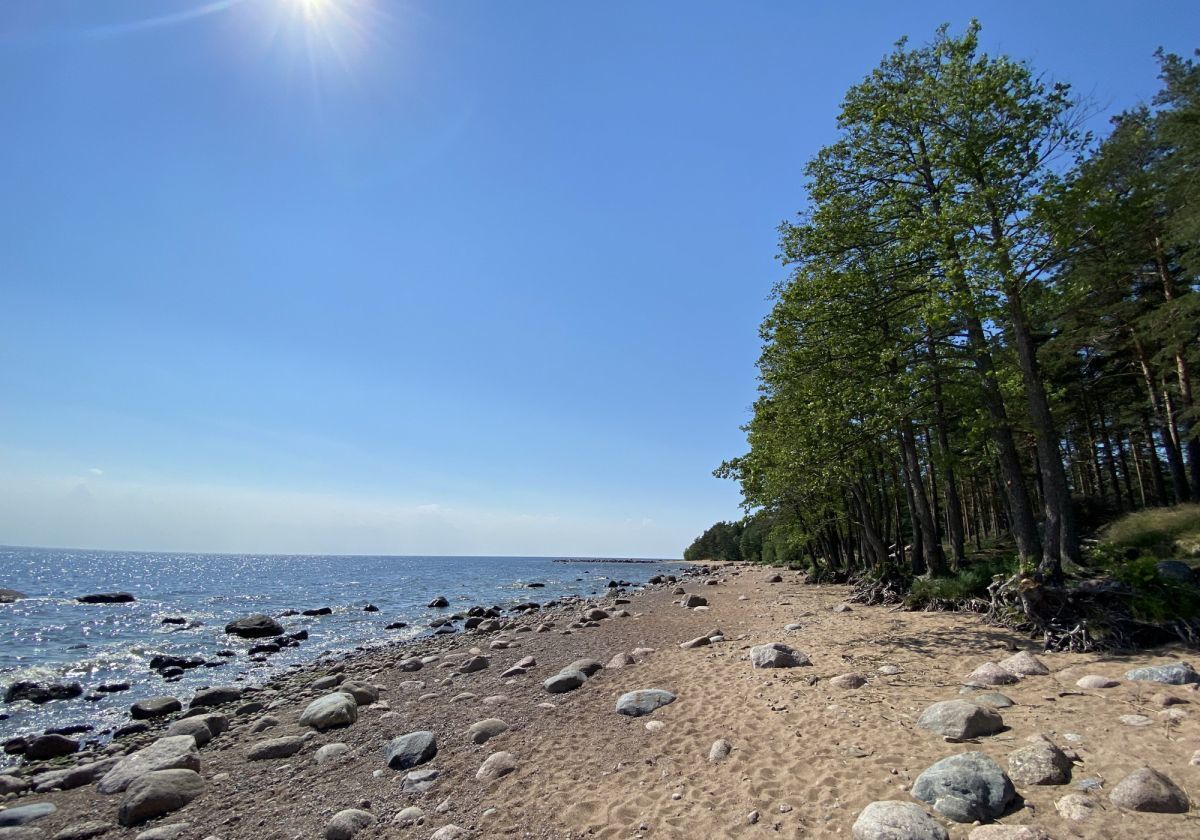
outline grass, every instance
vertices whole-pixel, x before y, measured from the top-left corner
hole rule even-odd
[[[988,588],[996,575],[1009,576],[1016,570],[1016,559],[994,557],[986,559],[976,559],[958,572],[944,577],[915,579],[905,600],[906,605],[912,609],[942,608],[948,605],[960,605],[977,598],[984,599],[988,597]]]
[[[1152,508],[1126,515],[1107,526],[1101,534],[1101,542],[1135,557],[1147,555],[1162,559],[1200,556],[1200,504],[1184,504],[1165,508]]]

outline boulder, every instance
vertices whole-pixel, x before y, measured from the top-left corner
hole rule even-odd
[[[428,608],[445,608],[449,606],[448,600],[443,596],[438,596],[429,602]]]
[[[205,784],[199,773],[188,769],[169,769],[150,772],[134,780],[129,784],[118,812],[118,822],[124,826],[132,826],[178,810],[192,801],[204,792]]]
[[[163,737],[146,747],[125,756],[99,780],[97,790],[102,794],[112,794],[125,790],[132,782],[149,773],[167,770],[184,769],[198,773],[201,764],[195,740],[191,735]]]
[[[1081,688],[1088,689],[1105,689],[1117,687],[1121,684],[1119,681],[1099,675],[1087,675],[1077,680],[1076,685]]]
[[[616,669],[629,666],[635,664],[636,660],[628,653],[623,652],[614,655],[604,667],[608,669]]]
[[[312,608],[301,611],[301,615],[307,617],[318,617],[332,614],[332,609],[328,607],[322,607],[320,608]]]
[[[89,840],[107,833],[115,827],[113,824],[100,820],[90,820],[85,822],[72,824],[55,834],[51,840]],[[139,834],[135,840],[142,840],[143,835]]]
[[[245,757],[250,761],[278,759],[290,757],[300,752],[306,742],[302,736],[285,736],[277,738],[260,741],[253,744],[246,750]]]
[[[642,689],[628,692],[620,696],[616,702],[615,710],[617,713],[633,717],[638,717],[646,715],[663,706],[673,703],[676,699],[676,695],[669,691],[661,689]]]
[[[319,764],[325,764],[338,759],[349,751],[349,745],[342,743],[332,743],[324,745],[317,750],[315,754],[315,761]]]
[[[191,828],[192,824],[188,822],[179,822],[155,827],[142,832],[137,835],[133,840],[176,840],[189,832]]]
[[[488,668],[490,664],[486,656],[472,656],[459,665],[458,672],[464,674],[477,672]]]
[[[810,659],[804,654],[783,643],[770,643],[750,648],[750,660],[753,668],[759,669],[774,668],[787,668],[812,665]]]
[[[783,579],[779,574],[772,574],[765,578],[764,582],[771,584],[777,583],[781,583]]]
[[[217,706],[237,702],[242,698],[242,689],[232,686],[202,688],[193,696],[188,708],[195,708]]]
[[[829,681],[831,685],[837,688],[848,690],[857,689],[862,687],[867,684],[867,680],[863,675],[856,673],[848,673],[833,677]]]
[[[116,756],[98,761],[86,763],[40,773],[33,777],[32,784],[34,791],[39,793],[55,790],[70,790],[93,783],[118,764],[119,760]],[[5,792],[0,787],[0,793]]]
[[[579,688],[586,682],[587,678],[585,674],[577,671],[564,671],[546,680],[543,685],[545,691],[552,694],[565,693]]]
[[[438,751],[434,734],[429,731],[417,731],[392,739],[385,747],[385,755],[387,766],[394,770],[405,770],[425,763],[433,759]]]
[[[1003,685],[1012,684],[1018,682],[1018,677],[996,663],[988,662],[978,667],[966,678],[970,684],[981,685]]]
[[[77,740],[58,734],[47,734],[34,737],[28,741],[23,757],[28,761],[42,761],[73,754],[79,750],[81,744]]]
[[[581,672],[586,676],[590,678],[603,669],[603,664],[594,659],[580,659],[574,661],[563,668],[562,672],[577,671]]]
[[[870,804],[860,813],[852,828],[854,840],[949,840],[949,836],[945,829],[922,809],[913,803],[897,801],[878,801]]]
[[[1026,785],[1061,785],[1070,782],[1073,765],[1071,761],[1061,749],[1047,739],[1038,737],[1031,745],[1017,749],[1010,754],[1008,760],[1010,778],[1017,784]]]
[[[1004,727],[1001,715],[992,708],[964,700],[948,700],[935,703],[926,708],[918,720],[917,726],[948,738],[962,740],[996,733]]]
[[[118,604],[135,602],[136,598],[130,593],[126,592],[109,592],[107,593],[95,593],[78,596],[75,600],[80,603],[87,604]]]
[[[47,802],[38,802],[0,810],[0,827],[26,826],[30,823],[56,813],[58,809],[54,804]]]
[[[350,840],[361,831],[375,823],[375,817],[368,812],[357,809],[345,809],[336,813],[327,825],[324,836],[328,840]]]
[[[1186,563],[1176,560],[1161,560],[1156,565],[1156,570],[1160,578],[1180,583],[1195,583],[1195,575],[1191,567]]]
[[[285,630],[274,618],[261,614],[254,614],[229,622],[225,627],[225,633],[245,638],[263,638],[281,636]]]
[[[12,703],[22,701],[28,701],[38,706],[52,701],[72,699],[83,695],[81,683],[41,684],[29,681],[20,681],[10,684],[5,692],[4,703]]]
[[[0,774],[0,797],[16,793],[21,793],[30,788],[30,781],[14,776],[6,774]]]
[[[1137,681],[1147,681],[1175,685],[1180,685],[1200,683],[1200,676],[1189,663],[1177,662],[1164,665],[1132,669],[1126,673],[1126,679]]]
[[[229,725],[228,718],[223,714],[211,713],[184,718],[175,722],[167,729],[165,734],[169,736],[190,735],[194,738],[198,747],[203,747],[215,737],[228,729]]]
[[[440,828],[430,836],[430,840],[466,840],[471,836],[471,832],[454,824],[449,824]]]
[[[468,739],[475,744],[482,744],[506,731],[509,727],[507,723],[501,719],[491,718],[476,722],[469,727],[467,731]]]
[[[312,701],[306,708],[299,720],[300,726],[309,726],[319,731],[324,731],[331,728],[352,725],[357,719],[357,703],[351,695],[338,692],[325,695]]]
[[[516,770],[518,765],[515,757],[512,753],[505,751],[500,751],[489,756],[482,764],[476,775],[477,780],[485,782],[492,782]]]
[[[435,768],[429,767],[411,771],[406,775],[402,783],[402,791],[406,793],[419,794],[424,793],[431,789],[440,775],[440,771]]]
[[[685,649],[692,649],[704,646],[708,646],[712,643],[708,636],[701,636],[679,644],[680,648]]]
[[[682,602],[683,606],[689,609],[708,605],[707,599],[698,595],[689,595]]]
[[[0,588],[0,604],[7,604],[12,603],[25,598],[28,597],[23,593],[13,589],[4,588]]]
[[[733,746],[727,741],[723,739],[718,739],[711,745],[708,757],[709,762],[714,763],[719,763],[729,756]]]
[[[358,706],[366,706],[379,701],[379,690],[374,685],[357,681],[344,681],[339,686],[337,691],[350,695]]]
[[[1165,813],[1184,813],[1189,810],[1190,804],[1187,794],[1165,775],[1149,767],[1142,767],[1127,776],[1113,788],[1109,795],[1110,801],[1122,808],[1142,812]]]
[[[1096,800],[1082,794],[1072,793],[1064,796],[1055,802],[1055,807],[1061,818],[1074,822],[1083,822],[1092,818],[1098,810]]]
[[[987,822],[1002,815],[1016,794],[1012,782],[999,765],[984,753],[972,751],[947,757],[930,766],[916,779],[911,792],[914,797],[930,805],[939,813],[952,821],[967,823],[976,821]]]
[[[130,711],[132,717],[139,720],[156,718],[182,710],[182,703],[178,698],[167,696],[160,696],[139,701],[132,704]]]
[[[1019,676],[1030,676],[1049,675],[1049,669],[1038,658],[1028,651],[1022,651],[1003,660],[998,665],[1011,674]]]

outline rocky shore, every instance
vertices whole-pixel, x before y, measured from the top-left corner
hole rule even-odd
[[[27,740],[23,765],[0,779],[0,840],[317,838],[648,837],[852,836],[864,840],[896,838],[1194,837],[1200,835],[1200,681],[1182,649],[1119,655],[1042,654],[1029,641],[961,614],[906,613],[846,605],[844,587],[804,585],[796,573],[728,566],[690,569],[682,581],[661,580],[640,593],[613,586],[603,598],[497,615],[477,607],[465,628],[339,659],[325,658],[262,687],[215,685],[190,697],[143,701],[111,743],[82,746],[72,733],[54,732]]]

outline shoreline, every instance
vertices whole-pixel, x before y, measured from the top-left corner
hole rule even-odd
[[[859,812],[873,800],[908,800],[912,782],[930,763],[953,753],[979,749],[1007,767],[1007,755],[1042,733],[1080,758],[1067,786],[1016,786],[1024,805],[1001,817],[1000,824],[1035,826],[1052,837],[1153,835],[1168,838],[1194,836],[1197,815],[1132,813],[1108,803],[1107,791],[1142,762],[1151,764],[1200,801],[1200,767],[1187,764],[1200,745],[1200,693],[1193,688],[1124,681],[1127,668],[1186,659],[1189,652],[1174,647],[1128,655],[1042,654],[1027,640],[962,613],[897,613],[883,607],[845,607],[846,586],[806,586],[797,572],[780,572],[782,583],[766,583],[773,570],[741,565],[694,565],[679,576],[685,593],[708,598],[708,609],[684,609],[672,583],[617,596],[610,593],[510,619],[502,630],[427,637],[309,663],[215,711],[227,715],[230,727],[198,750],[205,791],[189,805],[136,828],[116,825],[121,794],[102,796],[93,783],[60,792],[10,794],[0,802],[6,809],[44,801],[59,810],[28,825],[46,840],[89,820],[110,825],[102,836],[132,840],[151,828],[188,822],[181,840],[324,837],[332,817],[345,809],[360,809],[375,819],[355,837],[426,838],[450,824],[477,838],[849,836]],[[960,698],[959,687],[975,666],[1009,656],[1010,646],[1032,651],[1052,672],[998,688],[1017,703],[1003,710],[1005,731],[953,745],[913,724],[929,703]],[[355,724],[318,733],[298,723],[303,709],[328,690],[311,685],[324,676],[381,688],[378,701],[361,705]],[[438,777],[415,782],[385,764],[383,749],[388,740],[416,730],[435,733],[438,755],[413,770],[437,770]],[[781,641],[809,655],[810,667],[765,671],[750,668],[749,647]],[[678,699],[643,718],[615,714],[617,697],[636,689],[667,689]],[[609,664],[574,691],[549,695],[542,682],[579,658]],[[299,752],[279,759],[251,760],[246,753],[261,740],[300,738]],[[1066,819],[1054,806],[1067,793],[1094,798],[1097,810],[1085,824]],[[501,718],[508,729],[480,746],[466,735],[473,723]],[[476,778],[486,758],[508,752],[515,768],[493,780]],[[1081,690],[1074,683],[1087,673],[1115,677],[1122,685],[1105,691]],[[163,734],[162,726],[112,743],[112,753],[147,745]],[[850,673],[864,675],[865,686],[843,689],[832,678]],[[733,748],[727,757],[709,762],[709,747],[720,738]],[[973,827],[940,820],[953,839],[966,838]],[[680,644],[718,631],[722,640],[685,650]],[[318,748],[344,743],[340,757],[319,762]],[[419,824],[395,820],[409,806],[425,812]],[[537,661],[527,672],[500,676],[528,655]],[[457,666],[480,655],[487,666],[466,674]],[[1077,781],[1102,778],[1103,791],[1082,792]],[[584,623],[581,614],[602,607],[613,616]],[[412,657],[437,657],[413,672],[405,669]],[[264,708],[237,715],[250,700]],[[1124,723],[1130,714],[1146,718],[1148,723]]]

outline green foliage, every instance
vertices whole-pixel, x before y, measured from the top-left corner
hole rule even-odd
[[[939,608],[961,606],[973,599],[987,599],[989,586],[997,576],[1007,578],[1016,571],[1017,563],[1015,556],[1005,559],[978,559],[951,576],[915,578],[904,603],[911,609]]]
[[[1146,554],[1158,559],[1200,556],[1200,504],[1186,504],[1172,507],[1148,509],[1129,514],[1114,522],[1103,531],[1101,547],[1105,557],[1122,557]]]
[[[742,522],[718,522],[709,528],[684,551],[684,559],[690,561],[741,561],[740,541],[744,527]]]
[[[1194,584],[1163,577],[1158,570],[1158,560],[1150,555],[1118,564],[1111,570],[1112,577],[1129,587],[1132,593],[1130,606],[1133,617],[1144,622],[1161,623],[1200,616],[1200,590]]]

